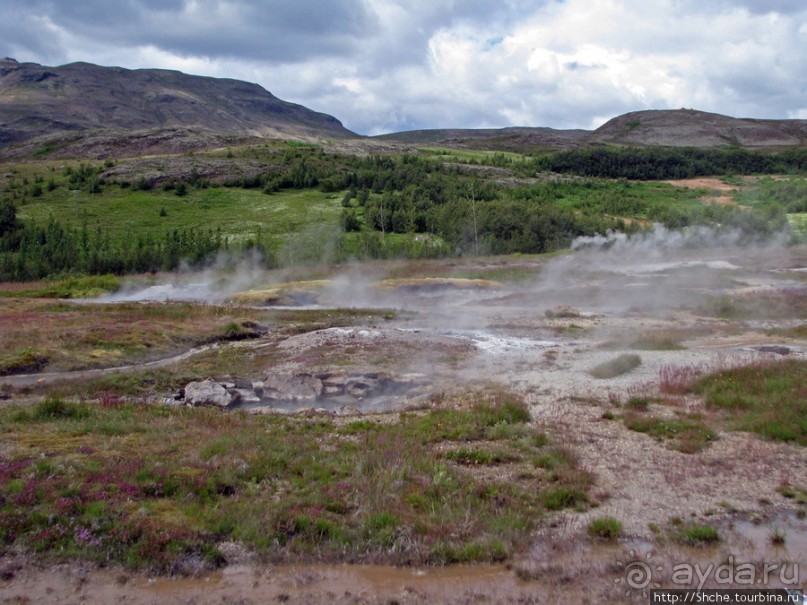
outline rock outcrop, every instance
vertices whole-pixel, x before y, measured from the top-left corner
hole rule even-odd
[[[184,389],[185,403],[189,405],[196,406],[210,405],[225,408],[230,406],[237,398],[221,384],[211,379],[202,380],[189,383]]]
[[[383,372],[353,372],[336,371],[315,373],[282,373],[270,372],[262,382],[256,381],[239,380],[233,383],[219,383],[210,379],[189,383],[179,395],[167,401],[171,403],[184,403],[191,406],[210,405],[230,409],[234,408],[267,411],[305,412],[318,411],[339,414],[351,414],[366,411],[392,409],[420,399],[431,394],[431,385],[422,374],[391,375]]]
[[[315,402],[321,395],[323,391],[323,384],[317,377],[310,374],[300,373],[302,374],[271,374],[266,377],[263,383],[263,392],[262,399],[272,401]]]

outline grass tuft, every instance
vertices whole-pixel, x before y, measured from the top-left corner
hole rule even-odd
[[[694,523],[686,525],[682,524],[674,527],[672,531],[672,537],[678,542],[685,545],[699,547],[711,545],[718,543],[721,539],[719,532],[714,527],[707,525]]]
[[[646,397],[638,397],[634,396],[629,399],[625,404],[625,408],[629,410],[639,411],[644,412],[649,409],[650,402],[650,398]]]
[[[91,410],[85,405],[71,403],[65,402],[61,397],[50,397],[36,405],[31,413],[23,411],[14,418],[19,422],[44,422],[67,419],[72,420],[85,419],[91,416]]]
[[[776,527],[770,530],[769,536],[771,544],[777,546],[781,546],[785,545],[787,536],[785,531],[781,528]]]
[[[614,540],[622,533],[622,522],[611,516],[594,519],[587,525],[587,534],[593,538],[604,540]]]
[[[513,453],[502,450],[497,450],[493,451],[485,449],[478,449],[460,448],[462,449],[446,452],[445,458],[462,465],[497,465],[510,462],[515,462],[520,460],[520,456]]]
[[[541,499],[545,508],[550,511],[557,511],[568,508],[572,508],[580,510],[585,510],[589,503],[589,499],[586,493],[581,489],[573,487],[559,486],[560,487],[550,488],[543,493]]]

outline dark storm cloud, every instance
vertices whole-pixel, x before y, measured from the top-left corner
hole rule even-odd
[[[270,61],[297,61],[324,55],[340,55],[353,51],[356,41],[373,30],[376,21],[363,3],[352,0],[274,0],[267,2],[240,0],[93,0],[78,2],[66,2],[59,0],[32,0],[26,4],[25,14],[46,17],[55,26],[74,36],[126,47],[150,45],[183,56],[197,56],[215,58],[239,58]],[[12,0],[2,0],[0,7],[21,4]],[[29,39],[29,45],[35,45],[35,39]]]
[[[0,56],[14,56],[18,50],[25,52],[26,56],[19,58],[23,60],[31,60],[34,56],[38,59],[49,57],[60,56],[61,49],[58,41],[47,34],[40,19],[35,15],[30,14],[26,6],[20,3],[0,1],[0,52]]]

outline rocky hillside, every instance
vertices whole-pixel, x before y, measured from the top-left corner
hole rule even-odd
[[[175,71],[151,69],[132,70],[78,62],[54,68],[7,58],[0,60],[0,157],[29,157],[46,149],[50,156],[93,157],[179,153],[200,149],[233,145],[258,137],[301,139],[346,139],[358,137],[335,118],[279,99],[258,85],[241,81],[188,75]],[[559,149],[596,144],[714,147],[728,146],[774,150],[807,145],[807,120],[773,120],[739,119],[717,114],[682,109],[632,112],[612,119],[597,130],[562,130],[543,127],[488,129],[453,129],[423,130],[389,134],[374,138],[391,144],[440,145],[460,148],[521,151],[551,148]]]
[[[741,119],[701,111],[681,109],[677,110],[653,110],[633,112],[613,118],[595,131],[577,130],[559,130],[548,128],[519,128],[460,130],[425,130],[389,134],[376,138],[412,144],[436,144],[454,147],[522,151],[544,147],[561,148],[600,144],[611,144],[635,146],[708,147],[736,146],[751,149],[782,149],[807,145],[807,120],[775,120]]]
[[[807,144],[807,120],[767,120],[735,118],[717,114],[687,109],[632,112],[612,119],[591,134],[586,140],[593,143],[609,143],[644,146],[651,145],[678,147],[708,147],[735,146],[753,149],[794,147]]]
[[[498,129],[445,129],[419,130],[387,134],[374,137],[378,139],[411,144],[430,144],[478,149],[496,149],[517,151],[522,149],[543,147],[558,148],[566,148],[574,145],[590,134],[590,131],[577,129],[563,130],[544,127],[510,127]]]
[[[22,63],[7,58],[0,61],[0,146],[22,142],[45,135],[91,132],[101,130],[147,131],[157,129],[189,129],[221,135],[252,136],[278,136],[290,138],[323,137],[347,138],[356,136],[333,117],[279,99],[258,85],[241,81],[188,75],[175,71],[151,69],[130,70],[117,67],[105,67],[84,63],[74,63],[58,67],[48,67],[33,63]]]

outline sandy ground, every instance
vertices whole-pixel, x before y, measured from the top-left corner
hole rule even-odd
[[[702,177],[698,178],[661,181],[672,185],[689,189],[706,189],[715,192],[714,194],[702,197],[701,200],[708,203],[724,205],[731,205],[737,203],[733,194],[741,188],[728,184],[717,178]]]
[[[726,183],[722,180],[718,178],[701,177],[697,178],[671,180],[661,181],[669,184],[690,189],[708,189],[718,191],[723,191],[728,192],[737,190],[737,187]]]

